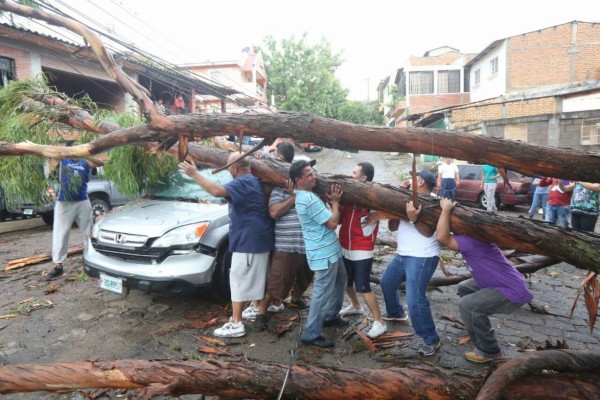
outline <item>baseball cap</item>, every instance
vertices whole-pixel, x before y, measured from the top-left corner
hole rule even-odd
[[[292,181],[295,182],[295,178],[298,178],[302,176],[304,168],[308,166],[312,167],[316,164],[316,160],[312,159],[313,160],[309,160],[299,159],[301,160],[294,161],[291,166],[289,172],[289,176]]]
[[[433,190],[436,184],[436,179],[435,175],[431,172],[426,170],[422,170],[417,173],[417,176],[421,177],[427,185],[428,186],[430,191]]]

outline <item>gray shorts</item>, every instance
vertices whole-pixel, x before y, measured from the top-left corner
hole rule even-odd
[[[234,252],[232,255],[230,277],[231,300],[237,302],[260,300],[264,297],[270,252],[258,253],[238,253]]]

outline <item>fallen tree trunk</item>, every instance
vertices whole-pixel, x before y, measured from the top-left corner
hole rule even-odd
[[[72,390],[80,388],[108,388],[141,389],[141,396],[200,394],[232,398],[275,399],[283,385],[288,366],[279,364],[247,362],[157,360],[153,361],[135,360],[95,361],[66,363],[9,365],[0,367],[0,394],[23,392]],[[369,369],[293,365],[283,393],[286,399],[363,399],[367,398],[388,399],[426,399],[447,400],[473,398],[477,395],[482,377],[462,374],[459,379],[449,371],[424,364],[407,367],[395,367],[384,369]],[[505,399],[556,400],[579,398],[584,394],[600,396],[600,374],[596,372],[577,376],[553,375],[538,375],[523,377],[517,382],[506,387],[503,394]],[[597,365],[598,355],[588,356],[590,368]],[[512,360],[518,365],[519,358]]]
[[[499,367],[487,380],[481,389],[476,400],[491,400],[500,399],[506,390],[506,388],[510,388],[512,383],[533,372],[546,370],[562,372],[567,371],[571,372],[586,371],[596,371],[600,370],[600,356],[596,353],[585,351],[552,350],[530,353],[523,356],[508,361]],[[580,395],[574,398],[596,399],[600,398],[598,393],[593,391],[588,392],[588,388],[582,387]]]
[[[501,247],[519,250],[531,254],[539,254],[557,258],[579,268],[599,272],[600,266],[596,261],[600,258],[600,236],[564,228],[551,224],[521,218],[517,219],[458,205],[454,210],[451,217],[451,230],[458,234],[467,234],[478,239],[495,243]],[[405,205],[411,198],[411,192],[393,187],[371,182],[359,182],[347,176],[340,175],[318,174],[316,192],[323,193],[333,183],[340,184],[344,191],[342,201],[359,205],[393,214],[403,219],[407,219]],[[268,183],[284,187],[289,175],[289,164],[266,160],[251,160],[252,173]],[[190,146],[189,153],[194,159],[205,164],[220,166],[226,164],[228,153],[222,150],[197,146]],[[441,211],[437,200],[420,197],[423,208],[418,224],[425,224],[435,229]]]

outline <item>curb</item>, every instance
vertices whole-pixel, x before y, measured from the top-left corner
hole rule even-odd
[[[18,231],[36,228],[46,225],[41,218],[32,218],[30,219],[19,220],[11,221],[5,221],[0,223],[0,234],[8,233]]]

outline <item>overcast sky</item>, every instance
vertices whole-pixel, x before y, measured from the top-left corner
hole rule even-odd
[[[572,0],[564,2],[552,2],[532,0],[507,0],[500,2],[490,2],[471,0],[405,2],[398,0],[369,0],[360,2],[317,0],[292,1],[280,0],[255,0],[251,1],[229,0],[175,0],[161,1],[139,0],[50,0],[55,4],[83,10],[87,17],[113,29],[116,33],[149,52],[176,64],[209,61],[238,60],[243,47],[262,44],[265,35],[272,35],[278,42],[293,35],[298,39],[305,31],[311,44],[323,37],[329,41],[334,52],[343,52],[344,63],[337,73],[342,85],[350,89],[350,98],[356,100],[374,100],[378,83],[402,64],[411,55],[422,55],[425,51],[446,45],[467,53],[478,53],[495,40],[577,20],[589,22],[600,22],[600,2],[585,0]],[[88,21],[71,11],[72,15],[84,22]]]

